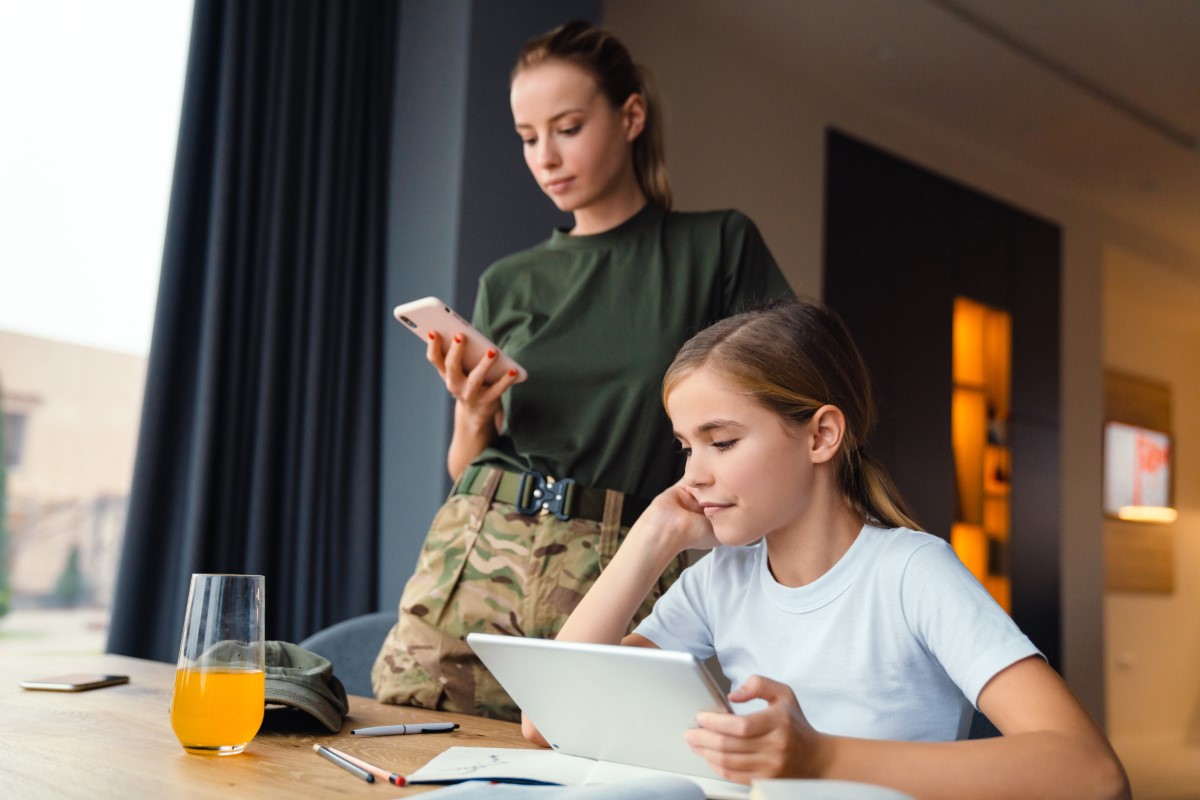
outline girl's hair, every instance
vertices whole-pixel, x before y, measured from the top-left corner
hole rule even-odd
[[[836,463],[839,485],[851,509],[884,528],[906,527],[920,529],[885,469],[862,451],[865,440],[875,420],[869,375],[864,361],[841,318],[822,304],[805,301],[783,301],[728,318],[698,333],[683,345],[666,373],[663,384],[663,401],[680,380],[702,367],[709,367],[790,425],[799,425],[809,420],[824,404],[838,407],[846,418],[846,427]]]
[[[513,80],[524,70],[552,60],[560,60],[577,66],[590,74],[613,107],[619,109],[633,93],[641,94],[646,106],[646,118],[643,132],[633,141],[633,166],[640,188],[650,202],[666,210],[672,207],[672,194],[666,169],[661,104],[652,76],[646,68],[634,63],[627,49],[612,33],[577,19],[531,40],[522,47],[512,72]]]

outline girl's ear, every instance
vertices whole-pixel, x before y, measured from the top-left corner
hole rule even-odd
[[[810,455],[813,463],[824,463],[832,460],[837,454],[844,438],[846,422],[843,412],[834,405],[824,405],[816,411],[810,421],[811,443]]]
[[[647,116],[647,110],[644,97],[639,93],[635,92],[628,97],[620,109],[627,142],[633,142],[641,134],[645,127]]]

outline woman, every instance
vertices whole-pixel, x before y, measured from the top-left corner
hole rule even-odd
[[[669,452],[670,428],[657,400],[659,378],[677,348],[692,332],[735,311],[790,292],[753,223],[739,212],[680,213],[671,211],[671,194],[663,160],[661,111],[644,75],[615,36],[585,23],[575,21],[526,43],[512,75],[510,98],[515,124],[531,174],[558,208],[573,214],[575,226],[491,266],[482,278],[473,320],[478,328],[527,369],[530,378],[519,385],[511,374],[487,386],[488,359],[464,372],[460,342],[430,341],[428,357],[456,399],[454,430],[447,463],[456,485],[431,527],[416,568],[400,602],[400,619],[385,641],[372,674],[376,696],[386,701],[516,720],[520,713],[462,640],[472,630],[551,638],[615,552],[624,532],[652,498],[678,478],[678,463]],[[645,612],[680,570],[672,563],[646,598]]]

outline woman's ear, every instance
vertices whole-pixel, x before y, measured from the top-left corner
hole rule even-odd
[[[642,94],[635,92],[628,97],[621,108],[621,115],[627,141],[632,143],[642,133],[645,127],[647,116],[647,109],[645,100]]]
[[[810,421],[811,443],[810,455],[813,463],[824,463],[830,461],[837,455],[844,438],[846,426],[845,416],[840,409],[832,405],[824,405],[816,411]]]

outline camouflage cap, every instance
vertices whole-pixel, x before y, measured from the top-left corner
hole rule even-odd
[[[265,644],[265,703],[282,704],[307,712],[335,733],[341,730],[344,716],[348,710],[347,694],[341,682],[333,673],[332,662],[293,643],[268,640]]]

